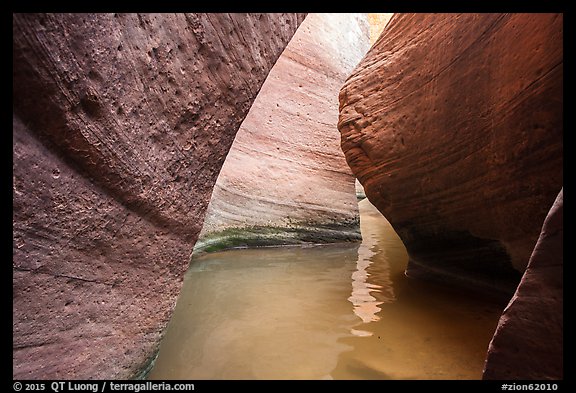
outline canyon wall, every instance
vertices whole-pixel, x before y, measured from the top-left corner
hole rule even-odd
[[[309,14],[274,66],[238,132],[216,183],[202,233],[195,249],[211,251],[229,247],[308,243],[319,243],[360,240],[358,210],[353,177],[340,148],[340,135],[337,128],[338,112],[338,92],[344,81],[369,48],[369,32],[366,14]]]
[[[502,315],[495,333],[489,347],[483,377],[485,379],[510,380],[543,380],[563,378],[563,191],[561,191],[544,222],[539,238],[530,259],[529,263],[516,292]]]
[[[216,178],[237,131],[267,75],[305,16],[294,14],[13,14],[13,379],[121,379],[141,376],[155,354],[174,306],[193,245],[197,239]]]
[[[368,18],[370,30],[370,47],[376,42],[394,14],[392,13],[369,13]]]
[[[563,184],[563,16],[558,14],[395,14],[384,32],[341,90],[339,127],[347,162],[364,187],[367,197],[387,217],[402,239],[409,253],[408,276],[437,280],[483,290],[503,296],[515,294],[502,316],[488,351],[484,379],[562,379],[563,288],[562,281],[562,191],[542,227],[542,223]],[[517,289],[516,284],[522,271],[524,275]]]
[[[395,14],[378,40],[344,85],[340,93],[340,112],[339,127],[347,162],[364,187],[367,197],[389,220],[405,244],[410,256],[407,272],[409,276],[440,280],[469,287],[476,287],[509,297],[513,293],[535,245],[544,219],[562,185],[563,129],[562,115],[563,47],[563,18],[561,14]]]

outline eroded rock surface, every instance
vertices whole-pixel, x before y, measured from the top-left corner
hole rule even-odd
[[[238,132],[215,186],[202,234],[195,250],[212,250],[236,246],[336,242],[360,239],[358,210],[353,177],[340,148],[340,135],[337,128],[338,112],[338,92],[344,81],[369,48],[368,22],[365,14],[309,14],[275,65]]]
[[[178,294],[189,255],[200,231],[213,186],[233,138],[272,66],[302,21],[305,14],[52,14],[13,14],[13,322],[13,379],[106,379],[129,378],[139,374],[155,353]]]
[[[494,336],[490,344],[483,379],[516,380],[563,379],[563,191],[561,191],[549,212],[525,272],[515,294],[503,313]]]
[[[388,219],[401,237],[410,255],[407,274],[479,287],[511,296],[528,261],[546,214],[562,185],[562,140],[563,18],[561,14],[395,14],[382,34],[341,90],[339,128],[342,135],[342,147],[349,165],[364,187],[367,197]]]

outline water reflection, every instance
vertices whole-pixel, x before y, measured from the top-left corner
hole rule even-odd
[[[382,309],[377,306],[383,303],[378,302],[375,297],[371,296],[370,291],[378,292],[382,289],[382,285],[371,284],[367,281],[369,273],[365,270],[371,263],[370,256],[375,255],[370,249],[370,244],[376,242],[363,242],[358,251],[357,270],[352,273],[352,295],[347,299],[354,305],[354,313],[362,319],[365,323],[378,320],[380,318],[375,314]],[[360,331],[353,329],[351,333],[365,336],[365,333],[358,334]]]
[[[392,303],[395,299],[392,283],[389,276],[383,275],[379,276],[381,284],[372,283],[369,279],[370,274],[367,270],[373,262],[372,258],[378,253],[373,249],[377,248],[377,244],[380,239],[370,229],[374,224],[373,220],[379,218],[370,216],[370,212],[366,211],[362,216],[362,228],[363,240],[358,250],[356,270],[352,275],[352,293],[348,300],[354,305],[354,313],[365,323],[376,321],[380,319],[377,314],[381,309],[379,305],[385,303]],[[359,336],[369,336],[373,333],[355,329],[351,329],[352,334]],[[371,293],[376,293],[380,294],[378,301]],[[388,261],[385,258],[379,263],[388,265]],[[381,266],[381,270],[385,270],[385,266]],[[367,203],[363,201],[362,206]]]
[[[369,293],[380,303],[376,321],[361,321],[352,328],[362,332],[362,336],[356,335],[341,338],[339,342],[349,345],[352,349],[341,353],[336,367],[330,374],[335,379],[480,379],[487,347],[493,333],[504,304],[491,303],[480,297],[430,283],[411,280],[403,275],[408,257],[405,249],[391,226],[367,200],[359,202],[363,239],[371,241],[369,264],[360,270],[366,270],[366,282],[382,286],[377,290],[373,290]]]
[[[351,349],[348,345],[338,342],[339,339],[350,335],[349,330],[355,319],[346,300],[350,290],[350,276],[355,266],[358,244],[321,247],[244,250],[211,254],[196,259],[186,277],[183,290],[150,378],[175,379],[326,379],[336,366],[339,353]]]
[[[407,259],[406,251],[392,228],[366,199],[360,202],[363,243],[304,248],[252,249],[216,253],[194,258],[154,367],[149,379],[480,379],[486,349],[498,319],[502,307],[429,284],[408,280],[403,274]]]

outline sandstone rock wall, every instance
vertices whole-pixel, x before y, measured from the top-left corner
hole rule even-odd
[[[338,91],[349,74],[364,55],[369,46],[368,22],[365,14],[309,14],[271,71],[250,111],[239,130],[216,183],[202,234],[195,250],[213,250],[235,246],[334,242],[360,239],[358,210],[353,177],[340,148],[340,135],[337,128],[338,112]]]
[[[214,182],[235,135],[267,75],[305,15],[296,14],[13,14],[13,379],[129,378],[139,373],[154,354],[178,295],[188,258],[199,233]]]
[[[561,191],[549,212],[526,270],[515,294],[502,315],[495,334],[490,344],[483,379],[513,380],[534,380],[563,379],[563,200],[563,191]]]
[[[372,46],[378,39],[382,32],[385,28],[393,15],[393,13],[369,13],[368,18],[370,29],[370,46]]]
[[[410,255],[407,274],[479,287],[511,295],[528,261],[546,214],[562,185],[562,140],[563,18],[561,14],[394,14],[386,29],[340,91],[340,113],[339,126],[342,136],[342,147],[349,165],[364,187],[367,197],[389,220],[402,239]]]

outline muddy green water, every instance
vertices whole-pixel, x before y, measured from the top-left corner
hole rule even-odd
[[[408,259],[404,246],[390,225],[367,200],[359,202],[363,243],[308,247],[272,248],[224,251],[194,258],[185,279],[182,292],[149,379],[480,379],[487,347],[504,305],[433,284],[406,278],[403,273]]]

